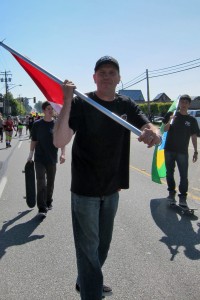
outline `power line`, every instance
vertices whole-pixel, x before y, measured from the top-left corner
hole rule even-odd
[[[146,75],[144,78],[140,80],[125,87],[123,87],[123,89],[127,89],[127,88],[132,86],[144,80],[146,80]],[[127,84],[126,82],[125,85]]]
[[[157,69],[152,71],[148,71],[149,73],[149,78],[161,77],[177,73],[200,67],[200,58],[193,60],[183,63],[179,64],[164,68]],[[145,72],[140,75],[125,83],[123,85],[122,89],[126,89],[146,79],[147,79],[146,75]],[[145,74],[145,75],[142,79],[135,81],[138,78],[144,74]],[[156,74],[153,74],[154,73]]]
[[[136,77],[126,83],[127,84],[128,84],[137,79],[140,79],[138,78],[142,76],[146,74],[145,73],[144,71],[143,73]]]
[[[200,65],[196,66],[188,68],[181,70],[176,71],[167,73],[165,74],[156,75],[152,76],[149,76],[149,78],[161,77],[164,76],[177,73],[185,71],[196,68],[200,67]]]
[[[189,68],[193,66],[196,66],[200,64],[200,61],[190,64],[187,64],[189,65],[182,67],[184,66],[179,66],[172,68],[166,68],[165,71],[158,71],[156,72],[150,71],[148,72],[152,75],[154,75],[154,73],[159,75],[165,74],[171,72],[188,69]]]
[[[200,59],[199,57],[198,59],[197,59],[183,63],[176,65],[168,67],[163,68],[150,71],[148,72],[154,72],[168,69],[183,65],[196,61],[199,61]]]

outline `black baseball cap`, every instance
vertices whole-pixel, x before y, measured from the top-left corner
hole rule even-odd
[[[179,100],[188,100],[189,103],[191,103],[191,97],[189,95],[185,94],[183,96],[182,94]]]
[[[94,70],[96,72],[99,68],[101,66],[104,64],[113,64],[119,72],[119,65],[118,61],[114,58],[110,56],[104,56],[100,58],[96,63]]]

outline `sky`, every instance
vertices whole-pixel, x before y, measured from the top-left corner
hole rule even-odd
[[[28,57],[33,61],[63,81],[68,78],[75,83],[79,91],[83,93],[96,89],[93,79],[94,67],[97,60],[104,55],[110,55],[117,59],[120,65],[121,82],[117,89],[125,88],[129,81],[135,82],[146,76],[137,77],[148,70],[150,74],[161,74],[163,73],[150,73],[154,70],[171,67],[198,59],[200,59],[200,41],[199,37],[200,19],[200,0],[138,0],[126,0],[122,1],[116,0],[79,0],[75,1],[59,0],[36,0],[32,1],[20,0],[1,0],[1,12],[0,40],[18,52]],[[186,71],[159,77],[149,78],[149,91],[151,100],[164,91],[171,99],[176,99],[179,95],[187,93],[191,96],[200,96],[200,90],[200,67]],[[38,100],[45,101],[46,99],[29,76],[7,50],[0,46],[0,74],[2,79],[4,71],[10,71],[12,78],[10,90],[15,98],[19,96],[30,98],[34,97]],[[147,81],[145,79],[127,89],[141,89],[145,99],[147,99]],[[5,84],[0,81],[0,93],[5,94]]]

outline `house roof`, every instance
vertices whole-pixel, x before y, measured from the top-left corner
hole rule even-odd
[[[152,100],[156,100],[160,99],[161,96],[166,94],[164,93],[160,93]]]
[[[200,96],[191,96],[191,100],[199,99],[200,97]]]
[[[169,102],[172,100],[163,92],[161,93],[160,93],[151,101],[155,102],[158,101],[156,102],[160,101],[165,102]]]
[[[120,91],[119,89],[119,94],[124,95],[129,97],[135,101],[145,101],[141,90],[129,90],[121,89]]]

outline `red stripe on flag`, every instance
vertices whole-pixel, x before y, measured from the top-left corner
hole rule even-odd
[[[47,99],[49,101],[58,104],[62,105],[63,103],[63,93],[61,85],[56,82],[45,74],[24,60],[15,54],[11,53],[19,63],[29,75],[44,95]]]

